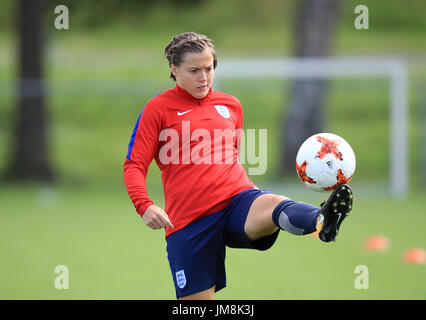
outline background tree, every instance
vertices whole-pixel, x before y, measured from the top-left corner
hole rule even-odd
[[[314,134],[323,131],[325,122],[324,115],[324,108],[328,81],[324,79],[298,79],[293,82],[290,95],[290,99],[288,112],[285,116],[281,139],[282,151],[282,174],[287,175],[294,172],[295,168],[295,159],[298,149],[305,139]],[[296,54],[297,58],[322,57],[329,55],[330,51],[333,32],[336,28],[337,21],[339,14],[340,4],[339,0],[305,0],[300,2],[295,26]]]
[[[53,176],[49,159],[47,131],[47,125],[43,63],[43,34],[42,27],[44,15],[44,0],[20,0],[17,6],[18,38],[18,60],[19,66],[18,93],[15,129],[12,145],[12,155],[6,175],[13,180],[38,180],[42,181],[51,180]]]

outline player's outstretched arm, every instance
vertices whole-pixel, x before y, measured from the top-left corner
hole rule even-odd
[[[173,229],[174,227],[170,221],[168,216],[164,210],[157,206],[153,204],[148,207],[142,216],[142,218],[147,226],[155,230],[165,228],[165,227],[169,227]]]

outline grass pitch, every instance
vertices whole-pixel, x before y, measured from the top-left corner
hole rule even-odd
[[[172,277],[168,265],[164,232],[149,229],[135,212],[124,188],[98,189],[30,186],[24,189],[11,187],[0,189],[0,249],[2,261],[0,268],[0,299],[175,299]],[[354,203],[353,214],[343,223],[340,235],[335,243],[324,243],[311,236],[295,236],[282,231],[274,246],[265,252],[243,249],[228,249],[226,261],[228,287],[217,293],[216,299],[426,299],[426,265],[404,264],[402,258],[404,251],[413,247],[424,247],[426,240],[423,229],[426,222],[423,197],[418,193],[403,201],[399,201],[365,196],[359,191]],[[364,249],[363,242],[366,237],[373,234],[382,234],[390,238],[390,248],[385,252],[369,252]],[[63,264],[69,269],[69,289],[59,290],[55,288],[55,267]],[[355,280],[360,274],[355,273],[355,268],[360,265],[368,267],[368,289],[356,289]],[[297,194],[296,200],[307,201],[318,204],[318,194],[313,197],[312,190]],[[157,202],[161,204],[162,199],[158,197]]]

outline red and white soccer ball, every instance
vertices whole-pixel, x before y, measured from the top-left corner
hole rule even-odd
[[[349,143],[340,136],[330,133],[319,133],[308,138],[301,146],[296,157],[296,169],[299,177],[306,186],[316,191],[326,192],[334,190],[338,185],[349,182],[354,174],[356,163],[355,155]]]

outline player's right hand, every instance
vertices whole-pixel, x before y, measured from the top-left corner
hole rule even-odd
[[[173,229],[174,227],[170,221],[168,216],[166,212],[164,210],[157,206],[153,204],[147,208],[142,216],[142,218],[146,225],[151,228],[155,230],[160,229],[167,227],[169,227]]]

